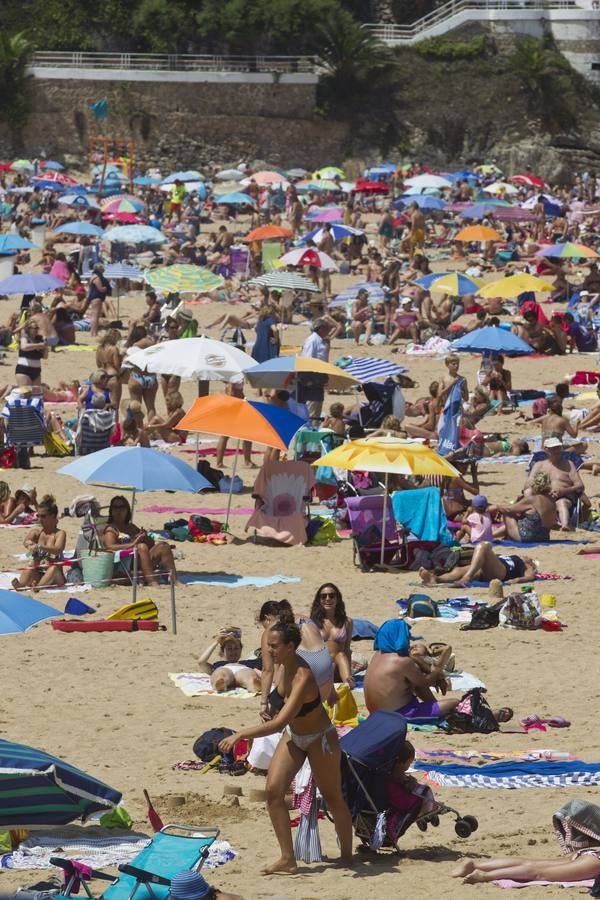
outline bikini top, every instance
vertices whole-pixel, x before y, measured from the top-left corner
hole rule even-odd
[[[297,714],[297,717],[304,717],[317,708],[322,702],[319,694],[314,699],[303,704]],[[284,698],[279,693],[275,687],[269,694],[269,703],[274,710],[278,712],[282,709],[285,702]]]
[[[340,628],[334,633],[333,632],[327,637],[323,631],[320,632],[324,640],[331,640],[338,644],[345,645],[347,638],[347,630],[345,625]]]

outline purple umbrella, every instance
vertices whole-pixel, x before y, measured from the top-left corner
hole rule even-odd
[[[309,214],[306,218],[313,222],[339,222],[343,220],[344,212],[340,207],[325,207],[315,215]]]
[[[65,287],[65,283],[51,275],[40,273],[30,273],[10,276],[9,278],[0,281],[0,295],[17,294],[42,294],[57,289]]]
[[[515,207],[495,207],[493,211],[493,216],[500,221],[511,222],[530,222],[535,220],[535,216],[531,210]]]

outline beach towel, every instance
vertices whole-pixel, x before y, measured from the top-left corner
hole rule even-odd
[[[496,455],[483,457],[478,460],[478,465],[487,464],[509,464],[528,465],[531,459],[531,454],[526,454],[517,456],[509,455]]]
[[[226,515],[227,511],[226,507],[192,507],[152,505],[146,507],[140,508],[140,512],[165,514],[163,513],[181,513],[211,516],[220,515]],[[232,515],[249,515],[255,508],[239,507],[241,508],[232,507],[229,514]]]
[[[50,586],[42,588],[40,590],[53,593],[65,592],[73,594],[91,590],[91,584],[66,584],[60,587],[56,586]],[[0,572],[0,589],[5,589],[10,590],[12,587],[12,580],[20,576],[21,572]],[[24,588],[22,592],[26,593],[30,590]]]
[[[489,581],[472,581],[467,584],[451,583],[448,582],[428,585],[424,585],[420,582],[411,583],[412,585],[427,589],[441,587],[448,589],[459,589],[464,590],[465,587],[470,588],[484,588],[489,587]],[[572,576],[565,574],[555,573],[547,572],[549,573],[537,572],[533,581],[545,581],[572,580]]]
[[[407,491],[396,491],[392,493],[392,506],[395,519],[422,541],[433,541],[452,545],[453,540],[448,530],[446,518],[441,499],[441,493],[439,487],[433,486]]]
[[[416,749],[416,759],[420,761],[427,761],[431,764],[435,761],[442,765],[449,760],[456,760],[467,763],[480,765],[504,760],[527,762],[543,759],[575,759],[569,752],[549,749],[525,751],[521,750],[503,751],[491,751],[452,749],[448,748],[428,749]]]
[[[195,585],[202,584],[212,586],[220,586],[232,588],[245,587],[266,587],[283,583],[293,583],[300,582],[300,578],[281,575],[266,576],[262,577],[258,576],[244,576],[240,575],[216,573],[212,574],[188,573],[179,576],[181,581],[188,585]]]
[[[532,886],[552,886],[565,888],[566,887],[592,887],[594,883],[593,879],[574,882],[560,882],[538,881],[519,882],[508,879],[501,879],[491,882],[496,886],[507,889],[524,888]]]
[[[425,762],[415,762],[415,769],[424,771],[426,780],[432,784],[442,787],[456,787],[502,789],[554,787],[568,787],[578,785],[600,785],[600,764],[583,762],[578,760],[544,761],[524,762],[506,761],[479,767],[449,764],[435,767]]]
[[[485,684],[480,679],[468,672],[459,672],[449,674],[450,684],[450,690],[457,691],[466,692],[475,688],[485,688]]]
[[[593,539],[560,538],[562,539],[552,539],[548,541],[525,542],[508,539],[494,541],[494,545],[515,547],[520,548],[529,548],[537,546],[568,545],[574,545],[594,543]]]
[[[208,695],[220,697],[234,697],[237,699],[246,699],[253,698],[257,695],[242,688],[236,688],[232,690],[224,692],[219,692],[215,691],[211,684],[210,675],[203,673],[169,673],[169,677],[178,688],[183,692],[186,697],[194,697]]]

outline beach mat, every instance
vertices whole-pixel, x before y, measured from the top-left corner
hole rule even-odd
[[[237,688],[224,692],[216,692],[212,686],[210,676],[204,673],[168,673],[170,678],[176,686],[183,692],[186,697],[193,697],[209,695],[219,697],[225,697],[241,699],[247,699],[256,697],[256,694],[243,688]]]
[[[162,629],[157,620],[149,621],[131,620],[99,620],[93,621],[71,620],[55,620],[51,622],[52,626],[55,630],[67,633],[84,632],[129,632],[146,631],[155,632]]]
[[[217,586],[233,588],[244,587],[268,587],[276,584],[300,582],[300,578],[281,575],[265,576],[246,576],[220,573],[208,574],[193,573],[180,575],[180,580],[187,585],[200,585]]]
[[[139,512],[167,514],[174,513],[204,515],[208,516],[215,515],[226,515],[227,511],[226,507],[193,507],[152,505],[146,507],[140,508]],[[250,515],[254,512],[254,508],[244,507],[237,508],[232,507],[230,511],[230,515]]]
[[[594,541],[589,539],[563,538],[561,539],[553,539],[549,541],[523,542],[509,539],[505,539],[493,542],[495,546],[502,547],[502,546],[522,548],[543,547],[557,545],[580,545],[594,543]]]

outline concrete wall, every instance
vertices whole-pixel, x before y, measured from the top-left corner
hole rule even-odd
[[[63,154],[87,155],[90,137],[105,133],[108,137],[134,141],[137,158],[154,163],[170,160],[182,167],[196,166],[207,157],[233,161],[240,156],[270,160],[273,164],[317,166],[341,157],[347,132],[345,126],[323,120],[316,115],[316,84],[311,76],[311,83],[289,83],[290,75],[278,82],[262,83],[203,82],[199,83],[84,80],[32,77],[29,83],[32,100],[31,116],[22,133],[23,151],[27,156],[35,156],[43,149],[48,155]],[[109,116],[107,120],[96,122],[89,105],[102,98],[108,99]]]

